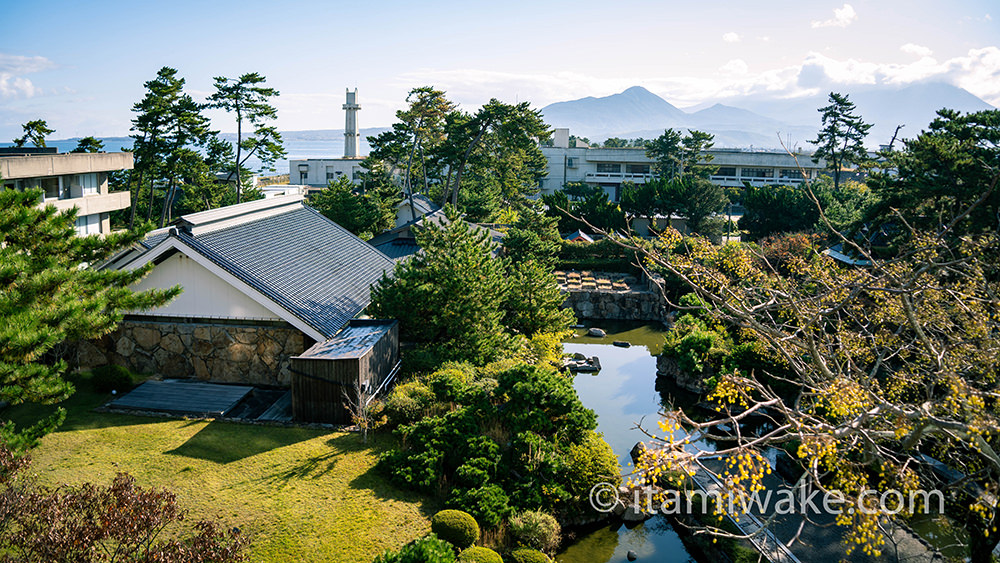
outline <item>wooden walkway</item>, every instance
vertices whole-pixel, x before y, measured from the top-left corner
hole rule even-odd
[[[769,530],[757,516],[749,512],[741,515],[738,522],[732,515],[727,515],[728,520],[744,535],[748,535],[751,542],[764,557],[771,563],[801,563],[799,559]],[[728,498],[728,492],[724,484],[713,475],[700,466],[696,471],[692,479],[702,492],[714,498]],[[709,460],[723,459],[718,457],[708,457],[702,459]]]
[[[179,380],[165,380],[163,381],[147,381],[127,394],[111,402],[108,407],[112,408],[161,412],[202,416],[224,416],[254,390],[249,386],[225,385]]]

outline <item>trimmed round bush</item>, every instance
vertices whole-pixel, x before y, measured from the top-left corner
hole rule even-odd
[[[431,524],[432,532],[442,539],[461,549],[471,546],[479,539],[480,533],[479,525],[471,515],[462,511],[449,509],[440,511],[432,517]]]
[[[546,552],[551,552],[557,548],[561,539],[561,527],[553,516],[547,513],[539,511],[527,511],[509,520],[509,527],[510,531],[518,545]]]
[[[458,563],[503,563],[501,556],[493,550],[488,548],[475,546],[467,549],[461,552],[458,558]]]
[[[513,551],[510,555],[508,563],[552,563],[548,556],[538,550],[526,548],[520,548]]]
[[[91,372],[91,383],[96,391],[100,393],[107,393],[113,390],[122,391],[126,391],[132,388],[133,384],[133,376],[129,370],[119,365],[110,364],[94,368]]]
[[[455,563],[455,557],[453,549],[450,544],[438,538],[433,533],[408,543],[397,552],[388,551],[374,559],[374,563]]]

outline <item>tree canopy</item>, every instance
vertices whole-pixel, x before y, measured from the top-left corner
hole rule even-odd
[[[829,96],[829,105],[818,110],[822,115],[822,127],[816,139],[809,142],[817,146],[813,156],[814,163],[825,158],[827,167],[833,174],[835,190],[839,188],[842,171],[847,164],[861,165],[868,161],[868,154],[864,146],[864,140],[873,125],[865,123],[857,113],[854,103],[849,100],[849,96],[831,92]]]
[[[22,125],[23,133],[21,137],[12,140],[15,147],[23,147],[29,142],[35,147],[43,148],[46,147],[45,137],[53,133],[55,131],[48,127],[46,121],[41,119],[37,119],[28,122]]]
[[[256,157],[264,168],[272,170],[274,162],[285,157],[281,136],[276,127],[267,123],[277,118],[277,111],[270,99],[279,96],[279,91],[262,85],[267,81],[264,76],[254,72],[244,74],[234,79],[223,77],[215,77],[215,91],[209,98],[207,107],[220,109],[235,114],[237,130],[237,140],[235,144],[235,156],[231,163],[225,163],[229,173],[227,179],[236,176],[236,204],[242,201],[244,166],[250,157]],[[253,133],[244,138],[243,126],[245,122],[254,127]]]
[[[60,401],[73,392],[73,386],[63,378],[67,365],[65,361],[45,360],[55,347],[63,342],[100,337],[114,329],[125,311],[143,310],[161,305],[177,294],[179,289],[133,292],[129,286],[143,277],[150,268],[131,270],[99,270],[89,267],[111,256],[113,252],[137,241],[142,233],[76,237],[74,228],[76,211],[59,212],[52,206],[38,207],[42,195],[36,191],[21,192],[9,190],[0,192],[0,308],[4,321],[0,329],[0,400],[12,404],[27,402],[50,404]],[[59,422],[64,413],[60,410],[53,417],[19,433],[6,424],[0,433],[5,442],[22,448]]]

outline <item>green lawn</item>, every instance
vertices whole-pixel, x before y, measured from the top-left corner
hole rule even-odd
[[[177,494],[179,503],[197,519],[218,517],[248,533],[251,539],[250,559],[259,562],[320,561],[368,562],[387,548],[395,548],[427,532],[434,507],[419,495],[400,490],[386,483],[373,469],[380,445],[364,446],[358,434],[307,429],[267,427],[203,421],[159,419],[91,412],[110,397],[89,391],[84,381],[77,393],[63,405],[69,410],[66,423],[31,452],[33,470],[43,482],[76,484],[88,481],[107,484],[119,470],[132,474],[141,486],[165,486]],[[31,422],[47,409],[25,405],[0,411],[0,418],[22,423]],[[376,439],[387,443],[390,438],[381,436]]]

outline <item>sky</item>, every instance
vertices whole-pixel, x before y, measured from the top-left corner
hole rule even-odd
[[[995,0],[809,0],[678,2],[670,0],[601,2],[579,1],[323,1],[133,0],[128,2],[48,0],[44,2],[4,2],[0,50],[0,141],[20,136],[20,124],[41,117],[55,130],[52,139],[86,136],[123,136],[129,133],[132,105],[143,97],[145,83],[163,66],[175,67],[186,80],[187,91],[201,101],[213,91],[213,77],[258,72],[278,91],[278,130],[343,129],[345,88],[359,88],[360,127],[389,126],[411,87],[434,85],[470,112],[493,97],[508,102],[530,101],[535,107],[588,96],[606,96],[639,84],[682,108],[749,93],[791,98],[821,91],[831,84],[899,84],[936,79],[964,88],[988,102],[1000,107],[1000,7]],[[233,116],[211,111],[214,127],[224,132],[236,131]]]

